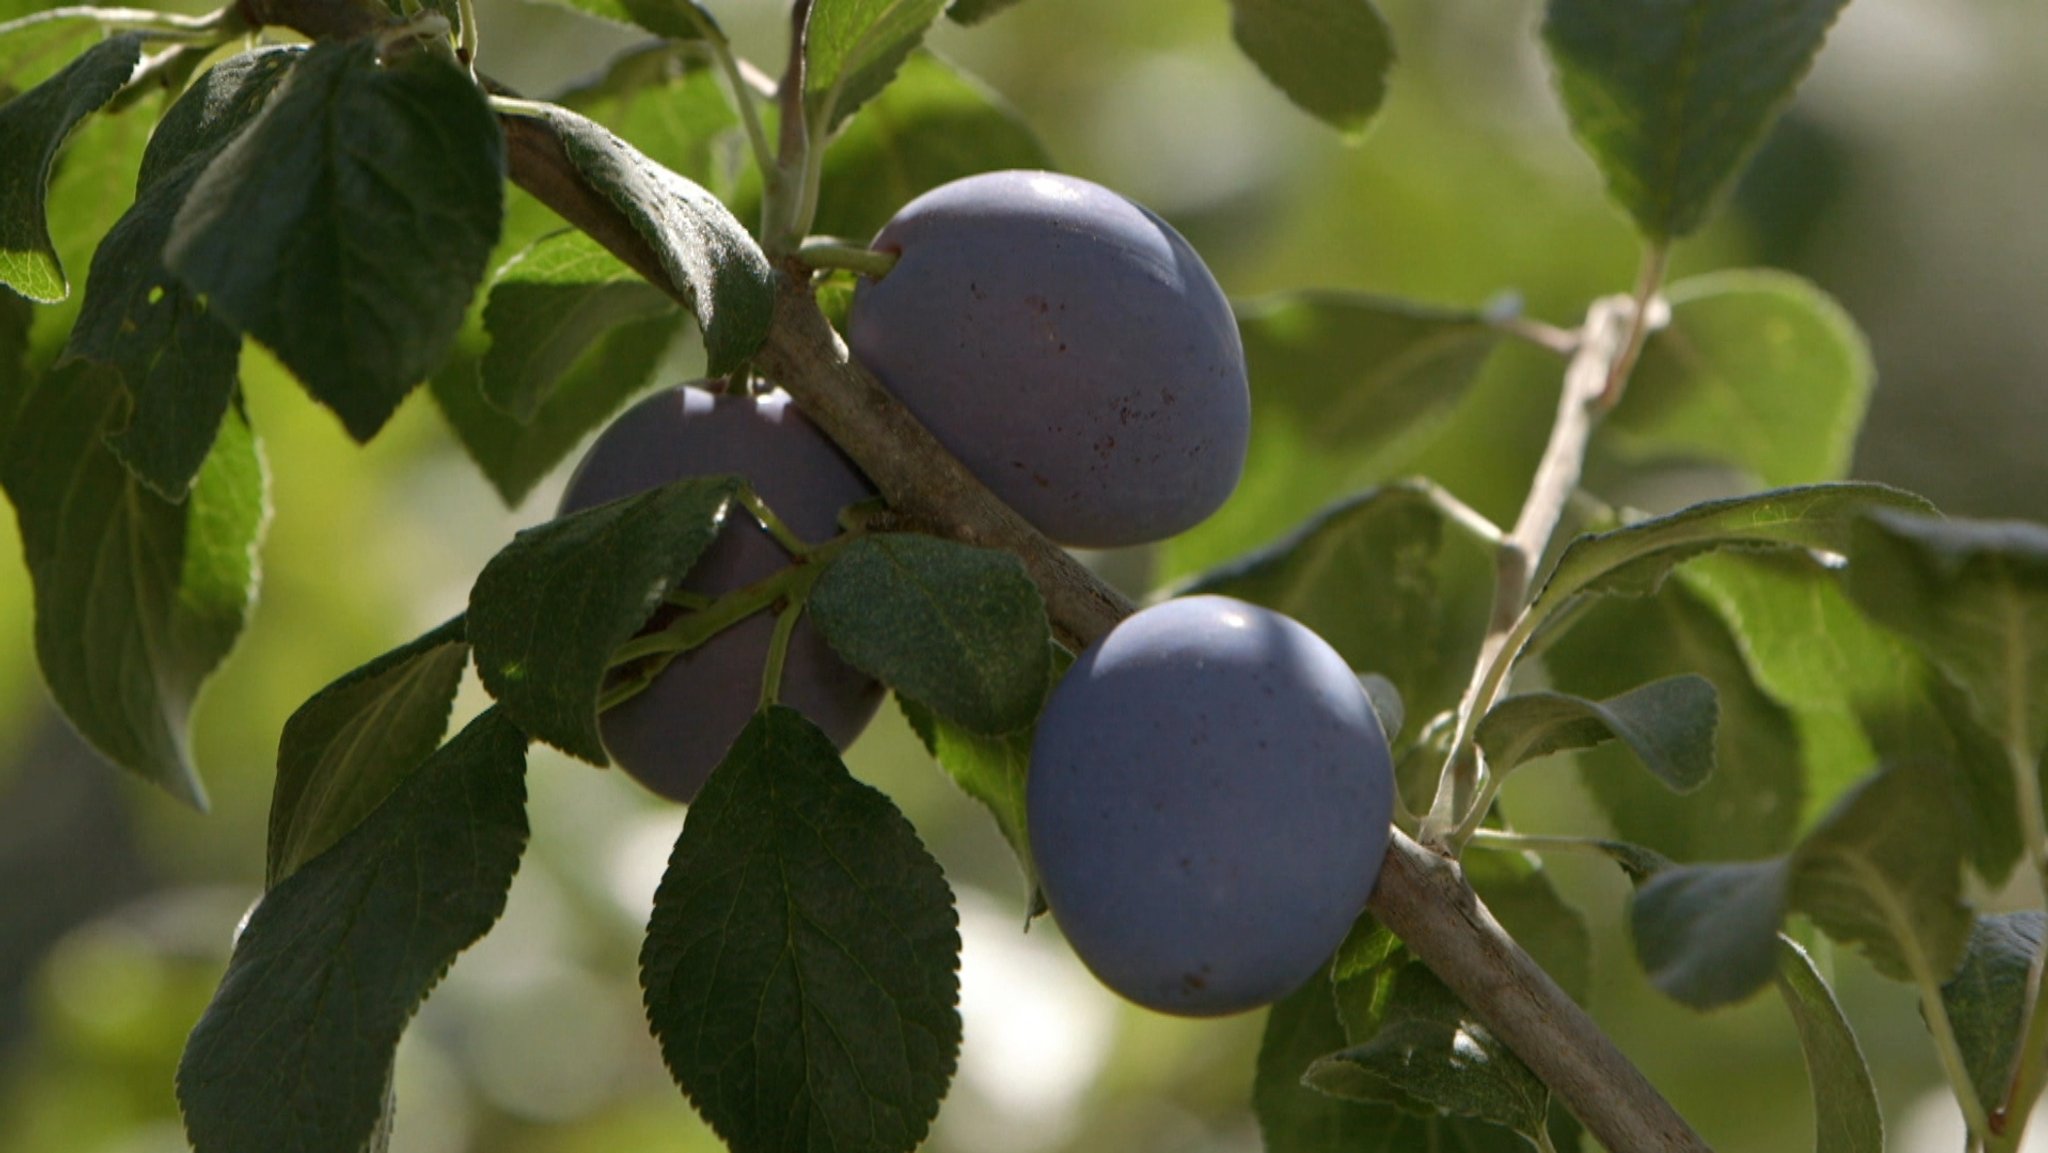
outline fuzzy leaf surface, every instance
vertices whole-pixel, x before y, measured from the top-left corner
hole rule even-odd
[[[2028,910],[1978,917],[1973,925],[1961,965],[1940,991],[1966,1065],[1980,1100],[1997,1102],[2007,1093],[2025,1019],[2028,977],[2033,958],[2038,954],[2048,918],[2038,911]]]
[[[1050,677],[1051,634],[1043,599],[1015,555],[912,533],[869,534],[853,542],[831,562],[812,592],[808,608],[820,632],[845,661],[908,697],[979,734],[998,735],[1025,728],[1035,719]]]
[[[573,166],[630,221],[639,235],[655,251],[671,284],[702,327],[710,376],[724,375],[743,365],[764,343],[773,311],[776,275],[758,245],[726,206],[699,185],[660,165],[601,125],[567,109],[549,109],[545,118],[556,131]]]
[[[1627,210],[1644,236],[1657,243],[1684,236],[1697,229],[1791,98],[1846,0],[1550,0],[1542,34],[1574,133],[1601,168],[1611,198]]]
[[[164,256],[169,268],[224,321],[268,346],[319,401],[335,411],[353,437],[366,442],[451,351],[502,225],[506,165],[502,132],[482,93],[463,71],[430,53],[414,53],[380,67],[372,42],[318,43],[308,50],[252,124],[207,165],[178,212]]]
[[[355,830],[265,894],[239,937],[220,987],[188,1042],[177,1078],[188,1136],[199,1153],[360,1153],[384,1121],[390,1072],[402,1030],[460,952],[481,937],[500,916],[527,839],[524,776],[527,739],[494,709],[482,715],[402,781]]]
[[[471,592],[467,631],[483,683],[513,722],[533,737],[596,765],[609,764],[598,726],[598,704],[612,652],[636,633],[719,533],[739,482],[729,477],[689,478],[523,530],[483,568]]]
[[[944,877],[907,822],[887,797],[848,775],[830,740],[793,710],[773,705],[750,722],[692,807],[657,895],[640,967],[648,1014],[668,1066],[691,1100],[735,1153],[811,1148],[846,1153],[907,1153],[923,1140],[954,1070],[959,1045],[957,920]]]
[[[1630,748],[1655,777],[1676,792],[1688,792],[1704,784],[1714,767],[1719,706],[1712,682],[1693,673],[1655,681],[1603,701],[1592,701],[1562,693],[1538,692],[1504,698],[1481,721],[1477,736],[1494,772],[1505,774],[1526,761],[1561,752],[1590,748],[1617,738]]]

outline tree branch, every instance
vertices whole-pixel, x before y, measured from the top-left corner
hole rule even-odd
[[[1369,908],[1541,1077],[1598,1139],[1612,1149],[1638,1153],[1699,1152],[1708,1148],[1605,1035],[1490,916],[1454,862],[1429,852],[1396,830]],[[755,361],[867,474],[898,515],[920,527],[967,543],[1009,550],[1021,558],[1045,596],[1056,633],[1072,648],[1084,648],[1133,611],[1133,606],[996,498],[866,371],[855,363],[817,307],[804,265],[786,260],[771,335]],[[503,117],[511,179],[657,286],[680,297],[651,248],[606,198],[586,185],[545,123]],[[241,0],[252,22],[281,24],[317,38],[367,35],[382,26],[375,10],[342,0]]]

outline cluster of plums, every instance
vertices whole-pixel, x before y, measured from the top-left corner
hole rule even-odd
[[[1351,668],[1324,640],[1286,616],[1223,597],[1188,597],[1139,611],[1082,654],[1049,698],[1037,728],[1026,801],[1031,845],[1047,900],[1077,953],[1106,984],[1134,1001],[1169,1012],[1213,1016],[1271,1002],[1308,979],[1341,940],[1369,897],[1388,839],[1392,792],[1388,742]],[[1198,523],[1223,503],[1238,482],[1248,441],[1249,403],[1242,348],[1228,301],[1193,248],[1158,216],[1093,183],[1045,172],[998,172],[956,181],[911,201],[871,245],[898,258],[888,275],[859,284],[847,326],[851,352],[986,484],[1054,541],[1083,548],[1159,541]],[[804,541],[834,536],[841,508],[874,495],[859,471],[782,394],[724,395],[685,385],[637,404],[603,432],[573,476],[561,507],[568,514],[687,476],[738,472]],[[606,747],[628,772],[661,795],[689,802],[755,710],[773,622],[758,615],[677,658],[648,689],[601,718]],[[872,717],[883,692],[801,621],[790,641],[780,695],[845,748]],[[727,525],[683,587],[713,597],[772,575],[792,559],[768,533],[742,516]]]

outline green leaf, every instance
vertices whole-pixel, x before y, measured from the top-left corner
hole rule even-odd
[[[102,435],[121,402],[118,384],[107,372],[81,367],[50,375],[27,391],[0,456],[0,481],[18,513],[24,554],[35,591],[37,652],[52,695],[75,727],[103,755],[203,809],[205,794],[189,758],[188,717],[202,683],[232,647],[247,621],[257,580],[256,548],[267,516],[266,479],[255,437],[238,411],[230,414],[185,503],[171,504],[139,484],[106,447]]]
[[[1954,521],[1890,514],[1873,516],[1855,528],[1847,586],[1849,594],[1864,612],[1910,642],[1969,693],[1984,726],[2003,740],[2015,758],[2037,765],[2048,742],[2048,527],[2024,522]]]
[[[1421,732],[1435,716],[1455,708],[1476,657],[1488,622],[1496,564],[1495,530],[1464,511],[1428,482],[1409,481],[1359,495],[1326,510],[1284,541],[1188,582],[1175,595],[1214,593],[1236,597],[1292,616],[1328,640],[1354,668],[1369,669],[1391,680],[1400,691],[1411,731]]]
[[[470,652],[460,617],[354,670],[315,694],[287,720],[280,739],[277,776],[270,809],[266,885],[272,889],[364,821],[440,744]]]
[[[639,630],[717,535],[740,483],[728,476],[685,479],[522,531],[483,568],[470,595],[467,630],[483,683],[511,720],[533,737],[596,765],[608,764],[598,725],[598,702],[612,652]]]
[[[929,189],[980,172],[1013,169],[1050,169],[1053,162],[1028,126],[993,91],[929,53],[919,52],[907,58],[893,83],[831,143],[824,160],[818,213],[811,230],[816,233],[864,240],[874,235],[905,203]]]
[[[1494,772],[1504,775],[1526,761],[1561,752],[1590,748],[1617,738],[1629,747],[1657,779],[1676,792],[1689,792],[1703,785],[1714,768],[1718,703],[1712,682],[1695,674],[1684,674],[1650,683],[1601,702],[1560,693],[1538,692],[1503,698],[1482,720],[1476,734]]]
[[[1777,942],[1778,959],[1777,986],[1800,1035],[1814,1100],[1816,1153],[1884,1153],[1883,1121],[1875,1088],[1858,1041],[1829,988],[1804,950],[1781,934]]]
[[[1500,338],[1477,314],[1358,294],[1318,292],[1255,299],[1237,305],[1252,396],[1251,440],[1243,480],[1229,501],[1212,518],[1165,545],[1164,568],[1178,576],[1213,565],[1272,540],[1307,509],[1387,480],[1440,431],[1481,370]]]
[[[694,0],[563,0],[568,6],[616,23],[635,25],[664,38],[679,40],[693,40],[723,36],[710,12]]]
[[[970,26],[980,23],[1014,5],[1019,0],[953,0],[945,14],[956,23]]]
[[[1845,0],[1550,0],[1543,35],[1574,133],[1602,169],[1610,196],[1630,213],[1644,236],[1659,243],[1694,232],[1759,143],[1806,73]]]
[[[27,300],[11,293],[0,293],[0,447],[9,443],[17,411],[30,393],[32,381],[28,360],[35,309]]]
[[[1233,36],[1241,50],[1299,107],[1353,137],[1359,136],[1384,100],[1395,53],[1390,28],[1371,0],[1231,0]]]
[[[1395,1105],[1411,1112],[1443,1111],[1531,1135],[1545,1129],[1550,1095],[1546,1086],[1472,1015],[1458,998],[1420,962],[1409,959],[1400,964],[1381,1010],[1380,1023],[1369,1040],[1313,1062],[1304,1078],[1309,1085],[1333,1096]]]
[[[182,500],[210,449],[236,392],[241,336],[219,320],[201,298],[172,276],[162,257],[177,215],[208,164],[252,121],[304,50],[276,48],[233,56],[202,75],[166,114],[144,153],[136,201],[102,241],[93,258],[81,312],[64,355],[104,364],[118,374],[132,403],[125,427],[109,436],[109,445],[137,477],[170,500]]]
[[[1930,989],[1949,978],[1962,958],[1970,934],[1971,916],[1961,897],[1961,842],[1944,775],[1918,762],[1884,768],[1850,794],[1794,850],[1790,903],[1835,940],[1860,946],[1879,972],[1900,981],[1918,981]]]
[[[438,406],[465,448],[507,505],[519,505],[546,475],[651,381],[676,337],[681,321],[675,313],[626,322],[600,337],[557,381],[529,420],[523,423],[489,403],[479,388],[479,358],[460,354],[430,380],[430,389]]]
[[[1778,931],[1787,911],[1789,876],[1785,858],[1750,863],[1672,867],[1656,873],[1636,894],[1631,907],[1630,926],[1637,956],[1652,984],[1675,999],[1699,1010],[1740,1002],[1772,979],[1780,964],[1777,951]]]
[[[1804,820],[1814,821],[1877,762],[1914,760],[1945,767],[1954,783],[1950,790],[1964,817],[1966,845],[1977,871],[1995,885],[2007,876],[2022,852],[2014,779],[2003,749],[1976,721],[1966,697],[1903,639],[1865,617],[1844,593],[1844,570],[1797,553],[1725,554],[1692,562],[1678,579],[1714,607],[1735,631],[1758,685],[1795,715],[1805,782]]]
[[[554,102],[604,125],[656,163],[718,193],[729,192],[740,153],[742,125],[718,71],[707,63],[701,51],[672,41],[656,41],[616,55],[603,72],[559,95]]]
[[[481,388],[488,401],[523,424],[533,419],[556,385],[591,348],[626,322],[671,314],[676,308],[668,296],[635,274],[584,233],[572,229],[553,233],[525,249],[494,276],[483,318],[491,343],[481,365]]]
[[[1845,476],[1875,378],[1869,347],[1852,318],[1828,296],[1799,277],[1773,271],[1747,270],[1718,273],[1676,283],[1665,292],[1672,308],[1671,323],[1649,340],[1621,403],[1601,426],[1600,447],[1632,463],[1676,458],[1726,461],[1769,488],[1829,481]]]
[[[1268,1015],[1258,1056],[1252,1102],[1267,1153],[1345,1153],[1373,1149],[1424,1148],[1428,1146],[1390,1144],[1385,1139],[1386,1132],[1403,1122],[1396,1110],[1370,1107],[1332,1097],[1303,1083],[1303,1072],[1315,1061],[1345,1047],[1347,1039],[1336,1012],[1331,986],[1326,976],[1321,974],[1274,1005]]]
[[[724,375],[742,366],[765,342],[774,308],[776,274],[755,242],[729,210],[701,187],[658,164],[602,126],[566,109],[552,108],[543,116],[560,137],[567,155],[580,174],[619,209],[658,256],[672,286],[703,328],[710,375]]]
[[[890,84],[908,56],[920,45],[927,31],[945,7],[945,0],[815,0],[810,16],[806,41],[805,105],[817,140]]]
[[[1974,921],[1961,965],[1940,991],[1972,1082],[1981,1101],[1995,1102],[2004,1100],[2011,1081],[2026,1012],[2030,967],[2039,950],[2048,918],[2038,911],[2031,910],[1980,917]]]
[[[959,1041],[956,915],[941,870],[888,798],[848,775],[828,738],[793,710],[776,705],[751,721],[692,807],[660,887],[640,962],[649,1018],[669,1068],[697,1108],[736,1153],[813,1148],[845,1153],[908,1153],[924,1138],[955,1067]]]
[[[907,698],[898,695],[898,705],[932,757],[962,791],[988,808],[1017,860],[1025,878],[1030,917],[1036,917],[1046,909],[1029,841],[1026,790],[1035,725],[999,736],[983,736]],[[1074,658],[1058,645],[1051,645],[1047,691],[1062,677]]]
[[[309,49],[256,119],[206,167],[178,212],[164,256],[170,269],[226,322],[263,342],[361,442],[373,437],[400,403],[450,353],[503,222],[505,161],[503,136],[480,90],[463,71],[429,52],[412,53],[380,68],[373,42],[319,43]]]
[[[1600,599],[1544,652],[1543,661],[1557,690],[1597,701],[1651,681],[1689,673],[1703,674],[1715,686],[1720,716],[1716,732],[1715,774],[1695,792],[1679,796],[1641,770],[1633,753],[1611,744],[1577,754],[1583,780],[1618,837],[1682,860],[1759,858],[1786,850],[1798,832],[1807,784],[1801,769],[1802,735],[1794,715],[1759,687],[1744,658],[1741,637],[1684,581],[1670,581],[1655,597]]]
[[[10,159],[0,170],[0,283],[37,302],[50,303],[63,300],[71,291],[47,224],[46,196],[57,155],[65,141],[82,120],[106,104],[129,80],[141,58],[141,37],[126,34],[98,43],[45,82],[0,106],[0,154]]]
[[[1531,620],[1542,620],[1570,598],[1583,593],[1642,595],[1654,592],[1672,568],[1690,558],[1719,549],[1802,548],[1846,553],[1851,526],[1864,514],[1883,508],[1929,510],[1924,498],[1879,484],[1839,483],[1790,488],[1700,504],[1611,531],[1580,536],[1567,547],[1528,611]]]
[[[819,631],[847,663],[896,689],[901,694],[978,733],[992,736],[1022,729],[1035,719],[1049,680],[1051,636],[1043,599],[1015,555],[908,532],[864,535],[834,558],[814,587],[807,606]]]
[[[381,1123],[395,1050],[404,1027],[459,953],[482,936],[499,917],[528,836],[524,783],[526,737],[494,710],[486,712],[412,773],[355,830],[265,894],[240,934],[220,988],[189,1039],[178,1073],[178,1095],[191,1141],[203,1153],[359,1153]]]

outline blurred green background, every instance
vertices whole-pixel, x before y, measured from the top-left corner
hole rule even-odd
[[[269,450],[275,509],[254,625],[198,709],[196,751],[215,804],[203,817],[95,761],[51,710],[35,677],[26,579],[15,543],[0,545],[0,1150],[23,1153],[149,1153],[185,1149],[171,1087],[180,1046],[222,971],[234,927],[259,891],[274,742],[291,709],[326,681],[457,611],[478,568],[517,528],[546,517],[562,476],[508,511],[475,472],[423,391],[369,448],[358,448],[258,351],[244,360],[250,407]],[[1358,288],[1468,306],[1515,291],[1536,317],[1571,325],[1590,297],[1628,287],[1636,262],[1632,235],[1565,131],[1534,36],[1541,5],[1527,0],[1383,0],[1401,52],[1388,105],[1366,140],[1351,146],[1287,105],[1233,49],[1221,0],[1033,0],[977,29],[941,28],[933,46],[1012,102],[1064,167],[1141,199],[1180,225],[1236,296],[1300,287]],[[1675,275],[1742,264],[1787,267],[1835,294],[1867,330],[1881,377],[1854,474],[1923,491],[1951,514],[2048,516],[2048,6],[1997,0],[1857,0],[1842,19],[1810,80],[1714,227],[1676,250]],[[670,1083],[641,1022],[634,958],[651,895],[682,816],[624,780],[536,749],[530,781],[534,835],[503,925],[459,962],[400,1050],[398,1150],[404,1153],[626,1153],[719,1148]],[[1124,1007],[1095,985],[1045,922],[1022,934],[1021,882],[991,822],[935,771],[891,710],[850,756],[856,772],[895,796],[947,868],[961,899],[966,1040],[958,1077],[929,1148],[977,1153],[1095,1150],[1224,1151],[1258,1148],[1246,1102],[1260,1018],[1184,1023]],[[1553,871],[1594,925],[1597,969],[1592,1009],[1714,1145],[1734,1151],[1811,1149],[1806,1083],[1792,1026],[1772,997],[1700,1018],[1647,990],[1617,930],[1626,888],[1611,868],[1567,858]],[[1556,363],[1508,348],[1422,467],[1489,516],[1510,519],[1554,407]],[[1897,1151],[1961,1147],[1910,993],[1817,942],[1873,1063]],[[633,37],[552,9],[501,0],[485,7],[484,67],[523,90],[541,94],[595,68]],[[1527,828],[1597,828],[1571,773],[1532,773],[1509,797]],[[780,57],[780,3],[708,0],[746,53],[765,64]],[[1144,557],[1109,557],[1110,572],[1138,583]]]

